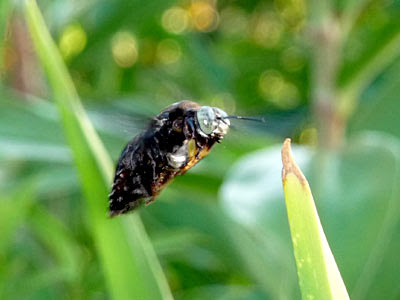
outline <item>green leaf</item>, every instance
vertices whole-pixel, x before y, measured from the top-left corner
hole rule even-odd
[[[398,75],[400,71],[400,61],[398,58],[391,66],[388,71],[383,74],[379,81],[379,84],[375,84],[374,89],[363,95],[363,101],[355,113],[354,117],[350,120],[349,131],[352,132],[366,130],[377,130],[389,133],[399,137],[400,133],[398,129],[398,122],[397,117],[400,113],[400,103],[398,100],[398,92],[400,88],[400,79]]]
[[[363,11],[369,3],[372,0],[345,0],[339,2],[339,5],[343,11],[342,15],[340,19],[342,24],[343,32],[346,35],[351,31],[358,18]]]
[[[341,234],[340,238],[344,244],[350,244],[361,228],[369,235],[358,244],[355,250],[358,255],[362,255],[362,268],[353,276],[355,279],[350,298],[354,300],[363,299],[376,299],[385,294],[385,299],[396,299],[398,295],[398,285],[390,279],[398,278],[400,273],[400,261],[397,254],[400,248],[400,243],[398,236],[400,226],[399,219],[400,202],[398,201],[400,193],[399,183],[400,177],[400,141],[393,136],[379,132],[366,131],[352,138],[352,144],[347,153],[351,155],[348,160],[353,162],[351,169],[358,171],[349,172],[349,176],[343,177],[344,186],[348,186],[349,177],[355,178],[351,185],[355,192],[349,199],[358,200],[356,195],[362,193],[365,199],[361,205],[347,208],[353,212],[357,228],[350,229],[347,237]],[[342,193],[347,194],[351,193],[349,189],[342,188]],[[350,257],[343,265],[355,262]],[[368,249],[367,255],[363,254],[361,250]],[[365,187],[365,182],[369,182],[368,187]],[[376,179],[369,181],[368,177]],[[368,215],[362,211],[368,211]]]
[[[339,89],[344,101],[347,101],[347,97],[351,97],[358,96],[376,77],[386,67],[399,55],[400,37],[400,23],[396,18],[383,27],[379,32],[375,33],[366,44],[365,51],[360,56],[358,60],[353,63],[344,64],[339,81]]]
[[[290,143],[290,139],[286,139],[282,149],[282,159],[283,165],[282,178],[286,204],[292,240],[296,262],[301,292],[303,300],[318,299],[349,299],[346,289],[322,228],[308,182],[298,167],[291,154]]]
[[[63,123],[64,130],[74,156],[86,197],[89,219],[94,238],[104,269],[105,276],[109,285],[110,292],[114,299],[173,299],[161,268],[140,218],[137,213],[123,218],[107,219],[107,196],[112,177],[113,164],[84,110],[67,70],[47,29],[35,0],[26,0],[25,5],[25,12],[27,21],[35,47],[49,80]]]
[[[0,244],[0,253],[5,253],[6,249],[10,246],[10,240],[12,236],[16,231],[16,230],[24,221],[34,200],[32,195],[34,190],[36,187],[32,182],[28,180],[26,184],[25,182],[20,185],[20,189],[11,196],[6,197],[5,195],[0,195],[0,233],[1,237]]]
[[[47,247],[55,257],[59,264],[58,269],[59,271],[63,272],[64,278],[69,281],[77,281],[80,277],[81,268],[80,268],[82,260],[80,251],[75,240],[63,223],[54,216],[53,216],[47,211],[37,206],[36,206],[30,218],[30,226],[38,237]]]

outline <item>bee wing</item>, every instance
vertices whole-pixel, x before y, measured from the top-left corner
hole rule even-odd
[[[152,117],[139,116],[135,116],[125,113],[118,112],[112,111],[103,111],[93,110],[89,112],[89,116],[92,122],[96,128],[102,132],[111,134],[111,135],[120,137],[125,139],[130,138],[136,134],[144,130],[150,121]]]
[[[132,99],[116,99],[112,101],[112,105],[104,109],[104,106],[93,105],[88,107],[88,113],[91,120],[97,129],[103,132],[111,134],[114,136],[130,139],[137,134],[145,130],[153,117],[159,111],[156,105],[150,105],[142,100],[138,100],[132,101]]]

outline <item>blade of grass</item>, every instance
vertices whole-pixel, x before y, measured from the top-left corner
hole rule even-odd
[[[282,157],[283,167],[282,176],[283,186],[291,234],[298,274],[300,287],[303,300],[309,300],[313,299],[336,300],[349,299],[346,289],[322,228],[309,186],[307,181],[291,155],[290,139],[286,139],[282,149]]]
[[[9,196],[1,195],[0,198],[0,237],[1,235],[0,244],[0,254],[6,253],[6,249],[11,245],[10,241],[12,236],[16,231],[16,230],[25,220],[34,201],[33,195],[36,190],[36,185],[29,180],[28,179],[26,183],[22,183],[20,187],[16,192]],[[0,291],[1,289],[1,283],[0,285]]]
[[[53,255],[58,264],[58,269],[63,275],[62,277],[67,281],[73,282],[79,280],[81,269],[81,259],[80,248],[78,247],[76,242],[71,234],[62,222],[38,205],[36,205],[32,210],[29,220],[29,226],[38,238],[49,250]]]
[[[104,269],[110,292],[114,299],[173,299],[166,280],[140,218],[137,213],[123,218],[107,219],[107,197],[113,169],[111,160],[86,114],[83,108],[71,79],[58,51],[47,29],[35,0],[26,0],[25,5],[25,15],[37,53],[46,72],[62,119],[65,132],[74,156],[76,165],[80,175],[86,199],[90,223],[96,244]]]
[[[391,63],[400,55],[400,24],[399,20],[393,20],[387,24],[381,31],[369,41],[367,49],[356,62],[343,66],[339,80],[339,98],[341,102],[342,110],[346,111],[349,115],[355,108],[355,102],[366,87]]]
[[[342,20],[340,20],[342,25],[343,35],[348,36],[358,18],[365,8],[372,1],[370,0],[351,0],[349,1],[344,1],[342,2],[343,8],[343,12],[340,18]]]

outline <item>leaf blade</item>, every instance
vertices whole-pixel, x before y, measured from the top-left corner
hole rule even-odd
[[[291,234],[297,268],[300,287],[303,299],[349,299],[345,286],[322,228],[314,202],[310,188],[306,179],[291,155],[290,142],[287,138],[282,148],[282,160],[283,164],[282,179]]]

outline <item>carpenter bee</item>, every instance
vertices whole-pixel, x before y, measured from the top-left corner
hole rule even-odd
[[[215,143],[219,143],[228,132],[230,127],[229,116],[222,110],[216,107],[202,106],[192,101],[181,101],[168,107],[152,119],[147,129],[128,143],[122,152],[117,166],[111,193],[109,195],[109,201],[110,217],[120,215],[139,207],[143,202],[147,204],[151,203],[167,184],[171,182],[176,175],[182,175],[208,154],[211,148]],[[242,117],[232,116],[238,118]]]

